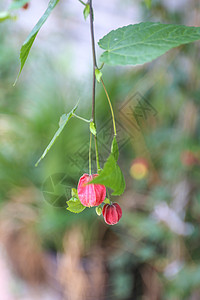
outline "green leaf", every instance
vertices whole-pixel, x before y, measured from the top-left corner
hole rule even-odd
[[[44,151],[42,155],[39,159],[35,165],[37,167],[40,162],[46,155],[55,142],[58,137],[64,128],[65,126],[73,115],[73,114],[76,110],[78,106],[78,104],[76,104],[76,106],[67,114],[63,114],[60,119],[59,124],[59,128],[56,132],[52,139]]]
[[[119,151],[117,141],[116,136],[114,136],[111,147],[111,152],[113,155],[116,161],[118,160],[119,155]]]
[[[113,191],[112,195],[120,195],[124,192],[125,188],[125,182],[124,177],[119,166],[118,165],[113,154],[111,153],[106,162],[104,165],[104,166],[99,175],[91,181],[90,181],[89,185],[91,183],[101,184],[106,186],[107,187],[112,189]]]
[[[10,10],[18,9],[24,6],[25,4],[30,2],[30,0],[14,0],[14,2],[13,0],[10,6],[9,9]]]
[[[38,33],[42,26],[45,22],[49,16],[52,11],[59,1],[60,0],[50,0],[47,8],[45,12],[33,29],[23,44],[21,48],[20,55],[21,65],[19,73],[14,84],[15,85],[21,73],[28,56],[29,53],[35,39]]]
[[[100,82],[101,81],[102,73],[99,69],[95,69],[95,76],[97,81]]]
[[[101,61],[110,65],[129,65],[127,64],[135,65],[147,63],[160,56],[169,50],[175,47],[198,40],[200,39],[200,27],[189,27],[181,25],[166,24],[147,22],[126,26],[112,31],[102,38],[98,43],[100,47],[105,50],[101,56]]]
[[[96,126],[94,122],[90,122],[90,131],[95,137],[96,135]]]
[[[17,17],[12,15],[7,11],[2,11],[4,12],[0,12],[0,22],[2,22],[9,19],[14,20],[18,19],[17,18]]]
[[[90,5],[88,4],[86,4],[84,9],[83,13],[85,20],[86,20],[90,13]]]
[[[75,213],[79,213],[83,211],[86,207],[82,205],[82,204],[79,199],[78,199],[74,197],[71,198],[71,199],[67,201],[68,206],[67,209],[68,210],[71,212]]]

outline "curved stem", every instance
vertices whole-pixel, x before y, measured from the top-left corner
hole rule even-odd
[[[95,140],[95,143],[96,157],[97,173],[99,173],[101,169],[100,166],[99,160],[98,149],[97,140],[94,136]]]
[[[102,63],[100,67],[97,69],[100,70],[104,67],[104,63]]]
[[[116,129],[116,125],[115,120],[114,113],[110,98],[109,97],[109,96],[103,81],[101,77],[101,82],[103,86],[105,93],[107,97],[108,102],[110,107],[112,117],[113,125],[114,135],[116,136],[117,134]]]
[[[75,114],[73,114],[73,116],[79,119],[88,123],[90,123],[90,120],[88,120]]]
[[[95,70],[97,66],[96,59],[95,45],[94,32],[94,28],[93,13],[92,0],[89,0],[90,10],[90,27],[91,39],[92,47],[93,65],[93,84],[92,101],[92,120],[94,123],[95,125],[95,99],[96,85],[96,81]],[[98,173],[100,169],[99,160],[98,150],[97,141],[97,136],[95,136],[95,141],[96,159],[97,167],[97,171]]]

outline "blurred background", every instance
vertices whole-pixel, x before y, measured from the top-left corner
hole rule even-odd
[[[12,87],[19,69],[19,54],[21,45],[46,8],[48,0],[32,0],[28,8],[16,11],[17,21],[10,20],[0,23],[0,279],[1,285],[0,300],[35,300],[40,299],[101,300],[200,300],[200,294],[200,144],[200,120],[199,116],[200,100],[200,46],[199,42],[174,49],[152,63],[135,67],[103,67],[104,81],[111,97],[116,115],[120,155],[119,164],[125,174],[127,189],[121,197],[110,199],[120,203],[124,215],[116,226],[106,226],[102,216],[98,217],[92,208],[76,215],[66,210],[66,202],[70,197],[71,188],[76,186],[81,175],[88,170],[88,155],[89,137],[88,126],[80,120],[72,119],[45,158],[36,169],[35,164],[57,129],[60,115],[70,111],[79,100],[78,114],[90,120],[91,112],[92,66],[89,25],[82,15],[83,7],[78,0],[60,1],[56,8],[39,33],[17,85]],[[96,41],[111,30],[127,24],[145,21],[156,21],[194,26],[200,26],[200,4],[198,0],[153,0],[150,7],[150,1],[125,0],[94,1]],[[108,106],[102,86],[98,84],[96,103],[97,130],[99,135],[100,161],[102,167],[108,155],[112,136],[112,124]],[[0,0],[0,11],[6,10],[12,1]],[[98,57],[102,52],[97,48]]]

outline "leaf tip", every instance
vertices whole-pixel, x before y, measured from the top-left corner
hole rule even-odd
[[[13,87],[15,87],[19,77],[19,75],[18,75],[15,80],[13,84]]]
[[[35,167],[37,167],[40,162],[42,158],[39,158],[37,162],[35,163]]]

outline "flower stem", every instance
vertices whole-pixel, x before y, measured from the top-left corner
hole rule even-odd
[[[104,64],[103,62],[99,68],[97,69],[100,70],[103,68]]]
[[[114,135],[115,137],[117,134],[116,129],[116,125],[115,120],[114,113],[110,98],[107,91],[103,81],[101,77],[101,82],[103,86],[108,102],[110,107],[112,118],[113,125]]]
[[[92,173],[91,160],[91,147],[92,137],[92,133],[90,133],[90,137],[89,150],[89,175],[93,174]]]
[[[88,123],[90,123],[90,120],[88,120],[75,114],[73,114],[73,116],[79,119]]]
[[[96,157],[97,172],[98,173],[99,173],[101,169],[100,166],[99,160],[98,149],[97,140],[95,137],[95,143]]]
[[[110,201],[110,194],[107,188],[106,190],[107,194],[107,197]]]
[[[81,0],[78,0],[79,2],[85,6],[86,6],[86,3]]]
[[[95,69],[97,68],[96,57],[95,47],[94,30],[94,24],[93,17],[94,17],[93,13],[92,0],[89,0],[90,10],[90,28],[91,38],[92,48],[93,66],[93,80],[92,105],[92,120],[96,126],[95,121],[95,98],[96,86],[96,82]],[[97,171],[98,173],[100,169],[99,160],[98,148],[97,141],[97,136],[94,137],[95,141],[96,159],[97,167]]]

